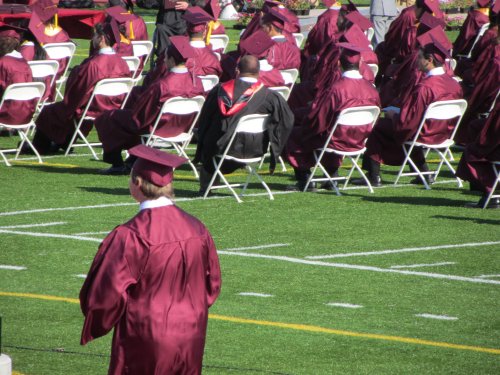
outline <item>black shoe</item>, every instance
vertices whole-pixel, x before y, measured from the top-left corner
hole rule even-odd
[[[434,176],[432,175],[424,175],[424,177],[426,180],[428,185],[432,185],[435,181]],[[417,177],[410,181],[411,184],[423,185],[423,183],[420,177]]]
[[[382,181],[380,175],[375,175],[374,177],[368,176],[367,177],[372,187],[381,187],[382,185]],[[365,186],[367,185],[365,179],[361,178],[356,178],[358,179],[352,179],[351,182],[354,185]]]
[[[295,184],[286,186],[286,191],[292,191],[303,192],[306,184],[308,182],[301,181],[299,181]],[[315,192],[317,191],[316,186],[317,185],[313,182],[311,182],[308,187],[307,191],[310,192]]]
[[[100,169],[99,174],[104,175],[126,175],[130,174],[130,170],[131,171],[129,167],[125,165],[121,165],[123,166],[111,166],[110,168],[101,170]]]
[[[464,207],[469,208],[477,208],[482,209],[487,198],[487,196],[482,196],[480,200],[476,203],[469,202],[464,205]],[[500,209],[500,198],[491,198],[489,202],[487,207],[485,208],[492,209]]]

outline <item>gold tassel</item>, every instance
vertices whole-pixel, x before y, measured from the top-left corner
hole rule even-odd
[[[131,40],[135,40],[135,37],[133,27],[132,21],[129,21],[129,39]]]
[[[54,16],[54,27],[57,28],[58,28],[58,16],[57,12]]]
[[[216,21],[211,21],[208,23],[208,27],[206,35],[206,45],[209,45],[210,43],[210,39],[215,22]]]

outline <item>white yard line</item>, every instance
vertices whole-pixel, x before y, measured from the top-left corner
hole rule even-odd
[[[451,321],[458,320],[458,318],[445,315],[437,315],[424,313],[422,314],[415,314],[416,317],[420,317],[424,318],[442,320],[447,320]]]
[[[82,206],[66,207],[54,208],[50,208],[38,209],[18,211],[4,212],[0,212],[0,216],[8,216],[26,214],[41,213],[45,212],[62,211],[71,211],[83,209],[89,209],[104,208],[120,206],[126,206],[137,205],[137,202],[130,202],[128,203],[115,203],[98,205]]]
[[[246,247],[232,248],[223,249],[220,251],[234,251],[249,250],[253,250],[269,248],[282,247],[290,246],[290,244],[278,243],[276,244],[261,245],[255,246]]]
[[[422,272],[404,270],[388,269],[369,266],[357,265],[338,263],[332,263],[320,261],[307,260],[299,258],[295,258],[284,256],[278,256],[259,254],[240,252],[234,252],[218,251],[218,254],[225,255],[248,257],[277,260],[300,264],[338,268],[385,273],[389,273],[409,275],[441,279],[478,283],[493,284],[500,285],[500,281],[470,277]]]
[[[76,274],[78,275],[74,275],[79,278],[84,278],[84,279],[88,276],[85,274]]]
[[[67,239],[72,239],[84,241],[99,242],[99,244],[102,240],[102,239],[86,237],[81,236],[65,235],[48,233],[28,232],[18,231],[6,230],[0,229],[0,233],[13,234],[29,236],[38,237],[60,238]]]
[[[333,302],[325,304],[328,306],[339,307],[341,307],[355,309],[359,308],[363,308],[363,306],[361,305],[345,303],[338,303]]]
[[[17,225],[7,226],[0,226],[0,229],[13,229],[26,228],[43,227],[50,226],[63,225],[67,223],[65,222],[48,222],[50,223],[30,224]]]
[[[110,229],[109,231],[92,232],[88,232],[76,233],[73,234],[71,235],[78,236],[95,235],[106,234],[110,233]]]
[[[412,268],[429,267],[441,266],[446,265],[452,265],[457,263],[455,262],[438,262],[440,263],[422,264],[402,265],[396,265],[389,267],[392,269]]]
[[[482,275],[476,277],[480,278],[500,278],[500,274],[493,274],[489,275]]]
[[[343,253],[325,255],[311,256],[306,256],[305,259],[328,259],[349,257],[379,255],[410,252],[427,251],[455,248],[485,246],[497,245],[500,244],[500,241],[491,241],[487,242],[465,243],[461,244],[439,245],[434,246],[418,247],[396,249],[377,251],[365,252]]]
[[[238,293],[238,295],[244,296],[261,297],[266,298],[273,297],[273,295],[269,294],[258,293],[250,292],[240,292],[242,293]]]
[[[0,269],[11,270],[25,270],[26,268],[27,267],[21,266],[5,265],[0,265]]]

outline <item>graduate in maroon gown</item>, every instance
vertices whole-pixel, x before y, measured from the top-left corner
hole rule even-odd
[[[101,243],[80,292],[80,306],[85,317],[81,337],[82,346],[114,329],[108,375],[201,374],[208,319],[208,309],[217,299],[221,286],[221,272],[215,244],[208,230],[200,221],[176,206],[173,200],[173,170],[187,160],[174,155],[140,145],[130,150],[130,154],[138,158],[132,169],[129,185],[131,195],[140,204],[139,211],[132,219],[116,227]]]
[[[327,139],[339,113],[344,109],[361,106],[380,106],[380,101],[378,93],[374,86],[367,80],[363,78],[359,71],[359,66],[361,59],[361,52],[369,47],[361,48],[351,43],[337,43],[341,49],[340,62],[342,70],[341,78],[332,85],[329,92],[317,97],[310,107],[307,115],[300,123],[296,123],[288,142],[286,150],[288,160],[293,167],[297,181],[294,190],[304,191],[303,190],[310,174],[310,168],[315,165],[314,150],[318,148],[322,148]],[[362,148],[365,140],[371,129],[370,124],[345,131],[342,127],[337,129],[331,141],[331,146],[344,151],[352,151]],[[342,156],[325,154],[322,163],[331,175],[335,174],[342,162]]]
[[[464,152],[457,168],[456,175],[460,178],[469,181],[471,185],[471,190],[477,190],[483,193],[482,197],[477,204],[469,207],[482,208],[488,195],[491,191],[496,178],[490,162],[495,161],[500,161],[500,100],[497,100],[495,107],[488,117],[484,125],[474,141],[468,145]],[[497,198],[490,201],[488,208],[500,208],[500,200]]]
[[[309,32],[303,49],[303,53],[305,57],[316,56],[324,46],[333,40],[338,32],[337,21],[339,13],[339,9],[332,6],[337,2],[334,0],[323,0],[323,3],[327,6],[327,10],[319,16],[315,25]]]
[[[187,60],[195,55],[194,49],[190,46],[188,38],[183,36],[174,36],[170,38],[171,44],[167,51],[168,58],[166,64],[169,70],[168,74],[153,83],[138,99],[131,109],[105,111],[94,123],[103,148],[103,160],[113,166],[101,172],[105,174],[117,175],[129,173],[129,166],[123,160],[121,152],[141,143],[140,135],[148,133],[152,130],[164,102],[168,99],[179,96],[188,98],[204,94],[203,86],[200,79],[185,66]],[[158,126],[156,134],[167,137],[175,136],[187,130],[193,119],[192,115],[184,116],[165,115]]]
[[[22,30],[0,22],[0,98],[2,97],[6,88],[13,83],[21,83],[32,82],[32,73],[30,67],[20,53],[16,51],[20,41]],[[32,101],[6,101],[3,105],[0,114],[0,123],[9,124],[24,124],[29,122],[35,111],[35,103]]]
[[[467,17],[461,27],[460,32],[453,44],[453,55],[455,58],[459,55],[467,55],[470,51],[480,29],[484,24],[489,23],[489,6],[492,0],[477,0],[477,9],[469,9]]]
[[[271,156],[270,170],[274,172],[274,167],[285,145],[293,125],[293,114],[285,101],[279,93],[269,90],[259,80],[259,64],[257,58],[251,55],[246,55],[241,58],[238,64],[238,77],[234,80],[219,84],[210,91],[198,120],[198,138],[196,154],[193,163],[201,163],[200,174],[200,195],[204,195],[214,171],[212,157],[223,152],[233,134],[239,119],[243,116],[251,114],[269,114],[269,119],[267,131],[264,135],[238,135],[233,144],[232,155],[238,157],[249,158],[264,154],[270,145]],[[241,167],[241,164],[228,161],[224,163],[221,169],[222,173],[229,173]]]
[[[206,41],[207,45],[210,44],[210,35],[225,35],[226,33],[224,25],[219,21],[219,17],[221,12],[221,8],[218,0],[209,0],[206,4],[204,10],[214,18],[208,24],[208,29],[206,37]],[[219,52],[218,50],[213,52]]]
[[[119,5],[121,1],[110,1],[111,7],[106,9],[106,13],[114,18],[119,24],[124,26],[124,34],[126,38],[132,41],[134,40],[138,41],[145,40],[149,40],[148,34],[147,27],[143,19],[139,16],[133,13],[133,5],[132,1],[127,1],[127,9],[126,9]]]
[[[130,77],[130,71],[125,61],[113,51],[111,47],[119,37],[109,24],[96,24],[93,38],[91,42],[99,49],[99,53],[86,59],[78,66],[73,69],[66,83],[66,88],[63,101],[52,104],[44,107],[36,121],[36,132],[33,143],[40,153],[44,153],[65,147],[71,138],[75,130],[73,119],[81,115],[90,98],[96,83],[102,79],[109,78]],[[86,115],[96,117],[104,111],[120,107],[123,97],[113,98],[97,96]],[[82,130],[84,134],[90,132],[91,126],[83,126]]]
[[[419,50],[418,61],[420,70],[424,72],[425,76],[417,86],[409,99],[402,105],[400,113],[393,111],[387,111],[384,118],[380,118],[370,135],[367,142],[367,149],[364,155],[363,167],[368,170],[368,178],[373,186],[381,186],[380,171],[380,164],[395,165],[401,165],[405,157],[402,147],[403,142],[411,140],[415,135],[426,109],[431,102],[446,100],[458,99],[462,98],[462,90],[456,80],[446,73],[443,67],[445,59],[450,57],[448,50],[433,37],[431,42]],[[424,127],[423,133],[419,139],[420,141],[434,144],[442,142],[449,137],[452,130],[450,124],[454,120],[429,120]],[[415,147],[411,156],[420,171],[429,171],[422,149]],[[427,183],[433,183],[432,175],[426,175]],[[417,177],[413,183],[422,183]]]

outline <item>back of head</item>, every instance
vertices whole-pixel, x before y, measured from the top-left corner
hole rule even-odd
[[[238,64],[238,69],[240,73],[240,76],[254,77],[258,77],[260,69],[258,58],[252,55],[244,55],[240,60]]]
[[[19,44],[19,40],[15,38],[8,36],[2,36],[4,37],[0,37],[0,57],[2,57],[9,53],[13,51],[17,48]]]

